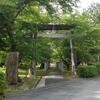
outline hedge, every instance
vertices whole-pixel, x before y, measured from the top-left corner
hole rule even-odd
[[[97,69],[98,74],[100,75],[100,63],[96,63],[95,65]]]
[[[5,75],[1,70],[0,73],[0,96],[3,96],[5,94],[6,86]]]
[[[86,65],[84,66],[79,66],[78,69],[78,73],[79,77],[86,78],[94,77],[97,76],[97,70],[96,66],[90,65]]]
[[[36,76],[45,76],[46,75],[46,71],[43,69],[39,69],[41,70],[36,70]]]

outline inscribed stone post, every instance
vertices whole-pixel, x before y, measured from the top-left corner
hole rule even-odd
[[[17,52],[11,52],[7,54],[6,61],[6,77],[8,84],[14,84],[12,85],[17,84],[18,78],[18,65],[19,53]]]

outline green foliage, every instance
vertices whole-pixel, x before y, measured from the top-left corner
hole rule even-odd
[[[52,50],[49,44],[51,42],[50,39],[42,38],[38,38],[37,41],[37,45],[36,43],[37,46],[36,51],[37,49],[36,54],[37,57],[36,58],[39,63],[47,61],[51,59],[52,54]]]
[[[7,30],[12,30],[13,28],[13,23],[15,11],[15,8],[13,6],[5,5],[1,5],[0,8],[0,31],[1,33],[5,33],[9,31]]]
[[[5,77],[4,73],[0,70],[0,95],[4,95],[6,88],[6,84]]]
[[[96,23],[100,23],[100,3],[95,3],[91,4],[91,5],[86,12],[84,12],[89,18],[90,16],[90,20],[91,18],[93,22],[94,21]]]
[[[39,69],[41,70],[36,70],[36,76],[45,76],[46,75],[46,71],[43,69]]]
[[[5,63],[6,53],[4,51],[0,51],[0,64],[2,68],[2,65],[6,64]]]
[[[28,67],[32,66],[30,65],[31,63],[31,59],[27,58],[24,59],[22,55],[22,58],[19,64],[19,68],[22,69],[26,70],[30,68]]]
[[[16,50],[14,49],[16,45],[16,40],[13,36],[14,34],[14,37],[18,30],[21,33],[19,30],[21,30],[22,26],[21,28],[21,23],[19,22],[27,21],[25,22],[29,22],[30,26],[29,27],[35,22],[36,23],[46,23],[50,22],[51,19],[50,16],[53,15],[51,14],[56,12],[55,8],[50,4],[56,3],[60,5],[63,11],[65,10],[69,10],[71,11],[73,6],[76,6],[76,2],[78,2],[78,0],[70,0],[72,1],[66,0],[68,1],[62,0],[63,1],[58,0],[57,2],[49,0],[43,0],[45,1],[37,0],[0,0],[0,47],[5,48],[7,48],[8,51],[9,45],[10,43],[11,49],[13,48],[14,50],[12,51]],[[44,10],[46,10],[45,14],[44,11]],[[29,31],[32,32],[33,32],[33,30]],[[28,27],[27,30],[29,30]],[[7,47],[4,46],[7,45]],[[25,28],[25,25],[24,26]],[[23,32],[23,29],[22,30]]]
[[[96,63],[94,64],[97,68],[97,71],[100,76],[100,63]]]
[[[69,13],[66,14],[62,13],[62,17],[59,11],[51,4],[59,4],[60,7],[62,11],[68,11],[66,12],[72,11],[73,6],[76,6],[77,1],[79,0],[58,0],[54,1],[50,0],[0,0],[0,51],[8,52],[9,48],[9,44],[11,45],[13,42],[16,50],[20,52],[20,68],[27,69],[30,67],[30,64],[33,59],[36,59],[37,63],[39,63],[47,61],[51,59],[52,58],[56,60],[63,58],[64,62],[65,61],[69,66],[71,62],[70,57],[70,47],[69,42],[70,38],[72,38],[74,43],[73,44],[76,62],[80,63],[84,62],[87,63],[94,62],[97,55],[100,54],[100,23],[99,25],[100,19],[100,13],[99,15],[100,9],[100,5],[98,4],[92,5],[90,9],[88,14],[83,13],[85,14],[80,15],[77,13]],[[66,41],[65,39],[63,44],[62,40],[55,40],[43,38],[33,39],[33,34],[34,34],[39,32],[36,27],[33,27],[34,23],[58,23],[63,24],[61,23],[70,24],[74,24],[78,26],[74,29],[70,31],[57,31],[63,33],[67,33],[66,36]],[[1,54],[0,56],[0,60],[4,62],[4,56],[3,58]],[[54,16],[52,15],[56,14],[59,16]],[[94,21],[91,21],[91,17],[92,19]],[[87,16],[89,13],[89,17]],[[95,26],[94,22],[96,22]]]
[[[34,39],[30,36],[22,34],[22,36],[17,36],[22,39],[19,39],[18,43],[18,47],[17,48],[20,53],[20,58],[21,56],[20,60],[21,58],[20,63],[20,68],[21,68],[25,69],[26,67],[26,69],[30,67],[32,65],[30,65],[32,60],[35,59],[37,62],[38,63],[44,62],[50,60],[52,53],[52,51],[49,44],[50,40],[45,38],[37,38],[36,41],[35,45],[34,43]]]
[[[71,62],[70,55],[70,45],[68,40],[66,38],[63,43],[63,52],[62,50],[63,54],[62,52],[64,63],[65,61],[65,65],[66,63],[68,67],[69,66]]]
[[[92,65],[83,65],[82,67],[82,65],[78,67],[78,73],[79,77],[86,78],[94,77],[97,76],[97,70],[96,66]]]
[[[56,39],[50,39],[50,40],[49,44],[52,51],[51,54],[51,58],[55,61],[59,61],[61,59],[62,55],[62,50],[63,46],[62,43],[63,45],[63,40],[59,39],[60,40]]]

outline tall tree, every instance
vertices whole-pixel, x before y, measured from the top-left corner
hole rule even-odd
[[[77,41],[77,40],[81,38],[81,39],[88,34],[91,29],[91,25],[89,21],[86,17],[81,15],[76,14],[73,16],[72,14],[72,18],[70,15],[69,19],[67,18],[63,20],[66,24],[66,21],[68,23],[72,23],[77,25],[78,26],[74,29],[68,32],[66,32],[67,36],[66,34],[67,39],[69,39],[70,43],[70,53],[71,61],[70,59],[71,63],[71,67],[73,75],[76,75],[76,68],[75,64],[76,66],[75,61],[76,58],[74,57],[78,54],[75,54],[75,45]]]
[[[99,39],[100,35],[100,3],[94,3],[92,4],[91,4],[89,8],[86,10],[85,10],[83,14],[89,18],[91,22],[92,19],[92,24],[94,25],[92,31],[92,38],[93,36],[97,44],[96,46],[95,44],[95,50],[97,46],[97,53],[98,54],[97,59],[99,59],[100,57],[100,52],[98,52],[99,51],[99,47],[100,45],[98,45],[99,43],[100,37]]]

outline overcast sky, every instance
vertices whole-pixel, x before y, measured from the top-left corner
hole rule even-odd
[[[93,3],[100,3],[100,0],[79,0],[82,2],[78,4],[79,7],[79,11],[83,12],[82,11],[82,10],[87,8],[88,7]]]

